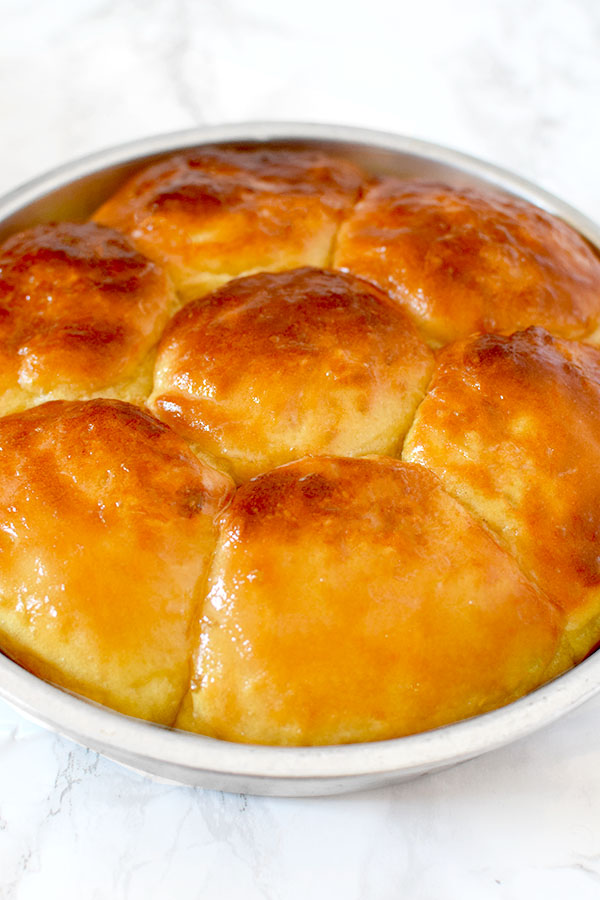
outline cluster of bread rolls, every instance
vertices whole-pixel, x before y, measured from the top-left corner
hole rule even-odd
[[[127,714],[226,740],[283,745],[315,745],[387,739],[433,728],[507,704],[568,669],[593,650],[600,631],[600,258],[579,234],[548,213],[504,192],[369,175],[343,156],[300,145],[250,144],[200,147],[171,155],[140,170],[97,210],[89,223],[42,224],[10,237],[0,248],[0,648],[38,676]]]

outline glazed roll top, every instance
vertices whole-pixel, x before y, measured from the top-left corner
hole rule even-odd
[[[188,683],[190,646],[189,629],[203,591],[207,565],[215,543],[213,519],[231,495],[230,479],[200,463],[177,436],[148,414],[128,404],[106,399],[83,402],[56,401],[0,419],[0,634],[3,649],[37,675],[128,714],[171,724]]]
[[[304,268],[282,273],[266,273],[234,280],[213,294],[189,303],[171,322],[159,346],[150,408],[157,416],[194,443],[194,448],[242,481],[268,469],[308,454],[332,453],[353,456],[368,453],[396,453],[425,391],[433,366],[433,355],[419,336],[406,314],[377,288],[350,275],[312,268]]]
[[[540,208],[490,188],[463,188],[387,176],[370,181],[348,158],[306,146],[250,144],[194,148],[147,165],[109,197],[89,224],[45,224],[15,235],[0,247],[0,647],[39,676],[128,714],[229,740],[267,744],[316,745],[385,739],[430,729],[510,703],[582,659],[600,640],[600,348],[600,259],[580,235]]]
[[[207,599],[198,626],[191,688],[176,725],[230,740],[271,744],[330,744],[389,738],[423,730],[482,712],[520,696],[557,671],[551,668],[560,640],[562,614],[523,575],[514,561],[425,468],[386,458],[309,458],[278,468],[242,486],[220,518],[220,534],[209,578]]]
[[[112,226],[130,235],[145,254],[166,266],[182,296],[187,299],[212,290],[230,278],[264,270],[282,270],[304,265],[328,266],[337,229],[356,199],[365,175],[351,162],[317,150],[249,144],[225,147],[200,147],[171,156],[140,171],[95,213],[96,221]]]
[[[99,392],[142,402],[150,391],[151,365],[146,364],[148,353],[156,343],[175,307],[175,295],[169,280],[161,268],[140,254],[126,237],[113,230],[93,223],[84,224],[62,223],[39,226],[11,237],[0,248],[0,413],[5,414],[47,399],[82,398]]]
[[[500,541],[517,559],[522,569],[567,613],[567,637],[580,660],[600,637],[600,349],[556,338],[538,327],[510,335],[477,335],[449,347],[441,353],[428,395],[421,405],[404,447],[403,459],[424,465],[436,472],[447,489],[492,528]]]
[[[386,177],[373,185],[341,228],[333,265],[370,280],[385,290],[407,310],[431,346],[440,346],[478,331],[492,332],[523,329],[538,324],[559,337],[598,340],[597,330],[600,323],[600,259],[580,235],[557,218],[523,200],[488,188],[454,188],[448,185]]]

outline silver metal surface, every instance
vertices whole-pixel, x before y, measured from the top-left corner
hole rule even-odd
[[[121,763],[159,779],[229,791],[282,796],[315,796],[370,788],[404,780],[472,758],[535,731],[587,700],[600,690],[600,653],[595,654],[576,668],[524,698],[499,710],[427,733],[388,741],[332,747],[280,748],[234,744],[180,732],[126,717],[41,681],[0,654],[0,696],[31,719]],[[265,141],[290,142],[322,146],[355,160],[372,173],[394,173],[440,179],[456,185],[491,184],[532,201],[564,219],[600,249],[600,228],[574,209],[526,181],[503,170],[457,152],[409,138],[355,128],[318,125],[252,123],[194,130],[149,138],[89,156],[66,165],[15,190],[0,200],[0,240],[15,231],[48,220],[83,220],[135,169],[171,151],[204,143]]]

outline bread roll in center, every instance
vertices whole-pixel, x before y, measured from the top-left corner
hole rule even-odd
[[[189,303],[174,317],[161,341],[156,362],[154,390],[148,404],[154,413],[193,443],[196,449],[241,481],[303,455],[330,453],[353,456],[371,453],[395,454],[423,395],[433,366],[433,356],[404,312],[377,288],[350,275],[312,268],[305,268],[281,273],[266,273],[232,281],[211,295]]]

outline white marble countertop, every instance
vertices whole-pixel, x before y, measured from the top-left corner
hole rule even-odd
[[[600,6],[597,0],[419,0],[415,2],[306,0],[293,5],[273,0],[0,0],[0,121],[0,192],[79,155],[144,135],[204,124],[262,119],[332,122],[379,128],[433,140],[488,159],[532,179],[596,218],[600,218]],[[311,800],[279,800],[230,795],[153,783],[37,727],[0,702],[0,898],[150,898],[181,897],[292,900],[303,898],[466,900],[576,897],[581,900],[600,897],[600,697],[529,739],[456,768],[392,788],[357,795]]]

